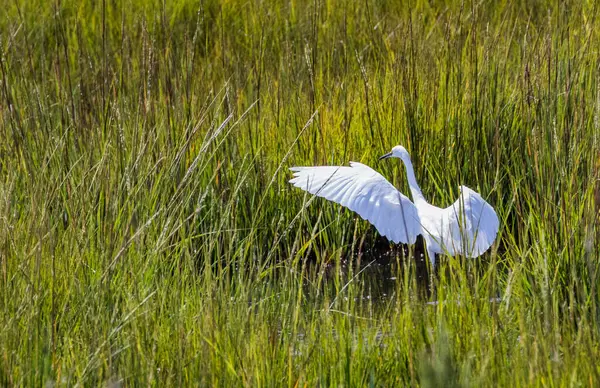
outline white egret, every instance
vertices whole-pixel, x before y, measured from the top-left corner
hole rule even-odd
[[[484,253],[494,242],[499,226],[499,220],[493,208],[476,192],[465,186],[460,186],[460,197],[449,207],[442,209],[427,203],[416,180],[409,153],[403,146],[395,146],[390,153],[382,156],[380,160],[392,157],[400,158],[405,165],[409,185],[414,203],[401,193],[379,173],[366,165],[356,162],[350,162],[350,166],[291,167],[295,177],[290,181],[294,186],[342,205],[354,211],[374,225],[381,235],[396,243],[414,243],[418,234],[423,235],[431,263],[435,266],[435,254],[464,255],[471,258],[477,257]]]

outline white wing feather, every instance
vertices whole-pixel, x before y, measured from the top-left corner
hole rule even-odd
[[[497,234],[499,226],[499,220],[493,208],[476,192],[465,186],[460,186],[461,192],[459,199],[451,206],[443,210],[442,217],[442,235],[443,247],[450,255],[462,254],[470,258],[474,258],[479,256],[485,252],[493,243]]]
[[[380,174],[366,165],[356,162],[350,162],[350,167],[339,166],[293,167],[289,169],[294,172],[294,178],[289,181],[295,186],[311,193],[342,205],[354,211],[374,225],[380,234],[397,243],[415,243],[417,235],[421,233],[421,228],[418,213],[415,205]]]

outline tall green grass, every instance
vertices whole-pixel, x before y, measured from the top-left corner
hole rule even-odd
[[[4,385],[145,385],[300,386],[331,385],[595,386],[600,383],[599,313],[600,109],[600,28],[598,2],[503,1],[463,2],[238,1],[13,1],[5,3],[0,20],[0,378]],[[497,210],[502,224],[496,245],[477,261],[442,256],[430,284],[418,251],[392,248],[355,214],[290,188],[288,166],[311,164],[344,164],[353,159],[376,167],[404,192],[408,191],[400,162],[376,163],[376,158],[398,143],[410,150],[424,194],[434,204],[445,207],[455,200],[459,183],[478,189]],[[382,260],[389,265],[385,276],[372,274]]]

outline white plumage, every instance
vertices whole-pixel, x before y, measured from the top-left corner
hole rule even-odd
[[[465,186],[461,186],[459,199],[451,206],[444,209],[436,207],[426,202],[416,181],[409,153],[401,146],[395,146],[392,151],[380,158],[395,157],[399,158],[404,162],[414,203],[401,193],[379,173],[364,164],[351,161],[349,166],[291,167],[295,177],[290,181],[294,186],[342,205],[354,211],[374,225],[381,235],[396,243],[415,243],[417,235],[422,234],[425,240],[430,261],[435,264],[435,253],[454,255],[460,254],[472,258],[480,256],[493,244],[499,227],[499,220],[493,208],[476,192]]]

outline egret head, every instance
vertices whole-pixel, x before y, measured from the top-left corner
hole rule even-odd
[[[379,160],[382,160],[391,157],[395,157],[400,159],[403,161],[410,161],[410,156],[406,149],[402,146],[399,145],[392,148],[391,152],[388,153],[380,157]]]

